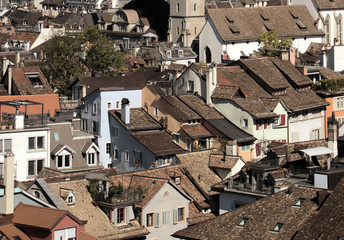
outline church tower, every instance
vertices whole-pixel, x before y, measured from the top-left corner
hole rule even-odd
[[[185,47],[190,47],[193,41],[198,35],[203,27],[205,23],[205,0],[170,0],[170,16],[169,20],[168,41],[175,43],[179,43]]]

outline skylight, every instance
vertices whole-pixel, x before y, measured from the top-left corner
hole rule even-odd
[[[249,220],[249,218],[247,217],[243,217],[237,225],[239,227],[244,227],[247,223]]]
[[[277,223],[271,231],[273,232],[277,232],[277,233],[281,231],[281,230],[284,225],[284,223],[277,222]]]
[[[303,206],[301,205],[307,200],[304,198],[300,198],[295,202],[294,206],[299,207]]]

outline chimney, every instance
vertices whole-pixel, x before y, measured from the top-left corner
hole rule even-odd
[[[15,129],[24,129],[24,115],[20,115],[16,114],[15,119]]]
[[[11,95],[12,95],[12,69],[10,66],[8,69],[8,94]]]
[[[207,86],[206,93],[206,102],[209,106],[210,105],[212,104],[211,97],[212,94],[217,85],[217,70],[216,63],[212,63],[210,67],[208,69],[206,73],[206,88]]]
[[[121,119],[125,124],[129,124],[130,122],[130,103],[129,99],[125,98],[123,98],[121,102],[122,103],[121,106]]]
[[[2,67],[2,77],[5,75],[8,68],[9,63],[6,57],[3,58]]]
[[[4,183],[5,187],[4,192],[4,197],[2,203],[3,215],[8,215],[13,214],[14,204],[14,156],[11,152],[5,156],[4,161]]]
[[[20,52],[16,52],[15,59],[15,66],[18,67],[19,67],[20,57]]]
[[[332,112],[332,116],[328,122],[328,148],[332,150],[333,154],[332,153],[331,157],[334,158],[338,156],[338,143],[337,141],[338,137],[338,133],[337,126],[338,123],[335,118],[334,112]],[[329,163],[328,165],[328,169],[330,167]]]
[[[290,47],[289,50],[289,60],[295,67],[296,55],[296,49],[292,47]]]

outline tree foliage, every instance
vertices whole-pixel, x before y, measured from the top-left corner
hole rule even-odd
[[[82,32],[72,33],[62,36],[55,36],[44,49],[43,52],[45,53],[46,59],[45,65],[42,69],[45,75],[50,81],[53,88],[57,89],[57,90],[60,95],[70,96],[70,84],[77,78],[96,73],[97,72],[103,75],[110,75],[119,71],[123,65],[124,58],[124,54],[117,50],[115,50],[113,43],[104,35],[99,32],[96,28],[92,27],[84,30]]]
[[[270,32],[260,34],[259,38],[257,40],[260,46],[259,50],[259,54],[263,56],[277,56],[278,54],[278,49],[281,49],[292,46],[292,40],[290,39],[279,39],[277,36],[277,31],[275,30],[268,31]]]

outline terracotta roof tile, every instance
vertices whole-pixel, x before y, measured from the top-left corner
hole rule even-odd
[[[19,240],[17,239],[24,240],[30,240],[30,239],[23,231],[18,228],[11,222],[3,224],[0,225],[0,232],[10,240]]]

